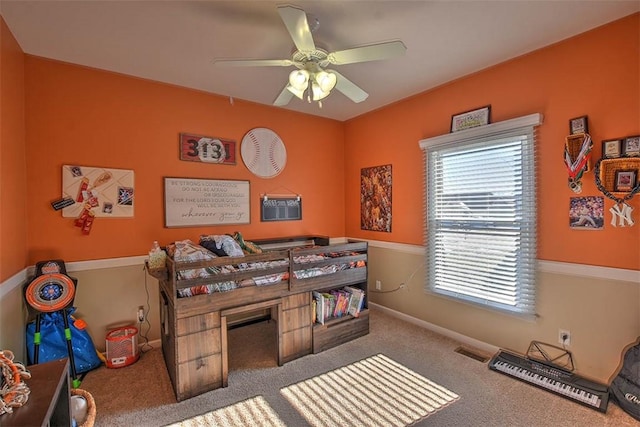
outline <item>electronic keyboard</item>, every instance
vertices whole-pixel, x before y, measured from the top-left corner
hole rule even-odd
[[[606,413],[609,395],[609,391],[607,386],[586,379],[556,366],[500,350],[489,362],[489,368],[554,393],[601,412]]]

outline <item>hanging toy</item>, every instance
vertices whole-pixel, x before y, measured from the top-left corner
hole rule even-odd
[[[573,192],[578,194],[582,192],[582,184],[581,179],[584,173],[589,171],[589,164],[593,143],[589,134],[585,133],[579,133],[566,137],[564,156],[564,161],[569,175],[568,182],[568,186]]]

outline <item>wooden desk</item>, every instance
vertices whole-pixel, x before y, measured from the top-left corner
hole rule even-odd
[[[24,380],[30,390],[29,399],[23,407],[13,408],[13,413],[0,415],[0,426],[71,426],[70,388],[69,371],[69,362],[67,358],[26,367],[31,374],[31,379]]]

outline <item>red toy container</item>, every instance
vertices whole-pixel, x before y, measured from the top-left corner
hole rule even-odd
[[[117,368],[124,367],[136,362],[139,358],[138,345],[138,329],[133,326],[126,326],[109,331],[106,337],[106,366],[109,368]]]

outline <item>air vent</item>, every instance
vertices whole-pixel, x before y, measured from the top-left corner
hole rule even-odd
[[[474,350],[463,347],[459,347],[454,350],[454,351],[458,353],[471,358],[480,362],[485,363],[489,360],[489,357],[485,356]]]

